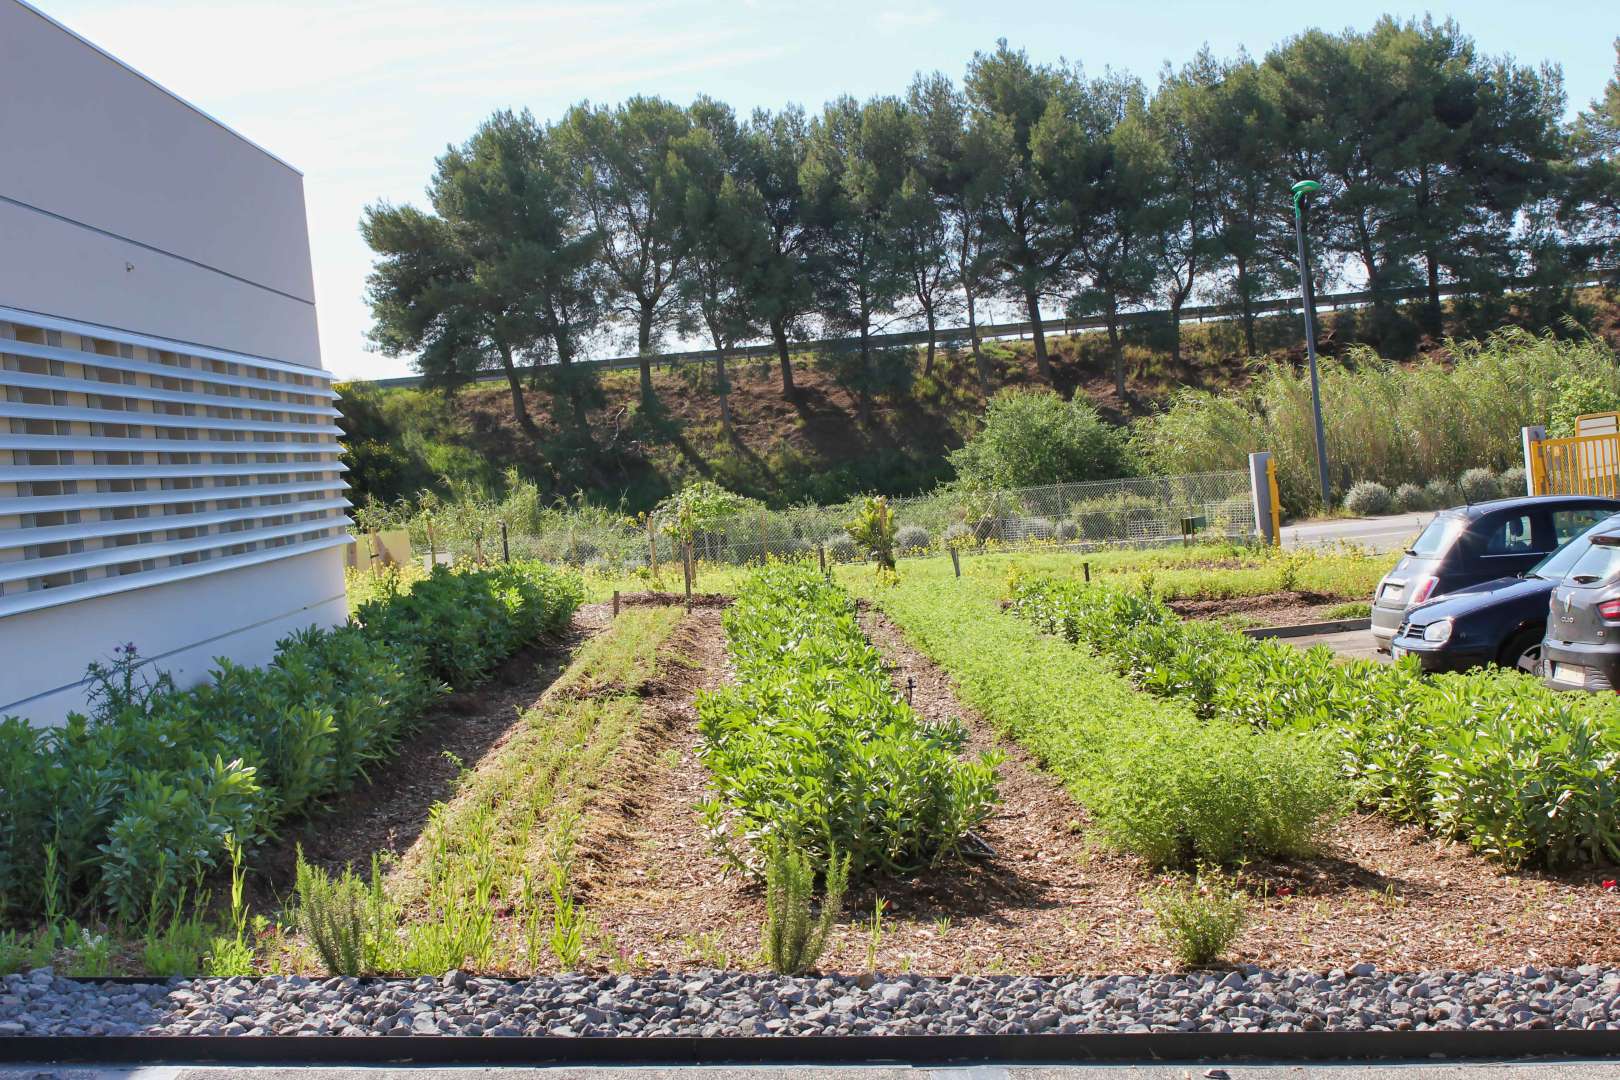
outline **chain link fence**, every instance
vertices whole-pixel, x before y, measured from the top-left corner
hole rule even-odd
[[[1256,534],[1255,519],[1247,472],[1229,471],[1173,477],[1144,477],[977,493],[953,492],[889,499],[896,527],[897,552],[901,558],[941,554],[954,547],[959,553],[1046,548],[1080,550],[1127,545],[1151,545],[1182,541],[1184,522],[1202,539],[1246,540]],[[745,513],[726,519],[694,539],[694,557],[702,561],[737,564],[760,561],[765,557],[826,557],[829,562],[855,561],[864,557],[844,528],[861,507],[861,499],[840,504]],[[669,537],[659,535],[659,561],[680,559]]]
[[[1030,549],[1084,550],[1181,542],[1185,522],[1198,539],[1248,540],[1257,532],[1247,472],[1228,471],[1170,477],[1143,477],[977,493],[949,491],[891,499],[899,557]],[[500,521],[466,514],[460,520],[441,518],[435,535],[418,522],[411,525],[411,544],[417,553],[447,553],[457,562],[525,558],[619,573],[656,563],[674,569],[683,561],[677,541],[662,530],[656,517],[641,523],[594,513],[533,533],[503,532]],[[739,565],[776,558],[804,557],[838,563],[865,558],[844,528],[861,507],[862,499],[839,504],[744,512],[724,519],[694,537],[693,557],[700,562]]]

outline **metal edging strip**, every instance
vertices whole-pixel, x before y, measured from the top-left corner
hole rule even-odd
[[[1033,1035],[660,1037],[250,1036],[8,1037],[0,1040],[0,1062],[43,1062],[69,1064],[289,1064],[624,1065],[907,1064],[916,1066],[978,1063],[1043,1064],[1119,1061],[1153,1062],[1246,1059],[1277,1061],[1326,1060],[1470,1060],[1539,1057],[1608,1057],[1620,1055],[1620,1031],[1522,1029],[1501,1031],[1181,1033]]]

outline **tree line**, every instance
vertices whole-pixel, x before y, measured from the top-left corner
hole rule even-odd
[[[903,322],[929,331],[922,370],[933,368],[935,327],[958,318],[975,327],[987,298],[1014,302],[1028,314],[1037,369],[1051,378],[1042,313],[1104,317],[1117,390],[1126,389],[1120,315],[1150,304],[1170,312],[1172,358],[1180,360],[1179,311],[1195,296],[1235,306],[1250,354],[1255,353],[1255,302],[1297,287],[1290,184],[1303,177],[1323,182],[1310,218],[1319,287],[1347,279],[1374,293],[1373,319],[1392,318],[1397,293],[1426,287],[1423,328],[1439,335],[1443,282],[1487,293],[1515,278],[1556,294],[1584,275],[1613,268],[1620,235],[1620,67],[1605,96],[1567,124],[1560,71],[1482,55],[1455,23],[1382,18],[1369,31],[1302,32],[1258,60],[1201,53],[1177,69],[1167,64],[1154,89],[1120,71],[1089,77],[1078,65],[1037,63],[1005,42],[972,57],[959,84],[942,73],[918,74],[903,94],[833,101],[813,116],[797,105],[744,116],[706,96],[686,106],[642,95],[613,106],[582,103],[551,123],[525,112],[498,112],[437,160],[426,209],[380,203],[366,208],[360,229],[377,256],[368,283],[375,343],[388,355],[409,355],[431,384],[451,386],[482,370],[505,370],[518,424],[533,435],[518,367],[542,364],[562,408],[582,432],[592,385],[574,366],[589,342],[634,340],[644,404],[657,407],[649,358],[673,335],[712,343],[723,424],[730,426],[724,353],[741,343],[774,342],[783,394],[794,396],[793,344],[812,335],[847,335],[860,347],[821,359],[854,394],[864,422],[874,397],[911,379],[915,362],[874,346],[871,335]],[[977,379],[988,397],[990,374],[975,333],[970,341]]]

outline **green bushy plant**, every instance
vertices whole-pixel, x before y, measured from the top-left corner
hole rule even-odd
[[[1343,506],[1347,512],[1360,516],[1373,516],[1388,513],[1392,507],[1392,499],[1390,491],[1383,484],[1370,480],[1363,480],[1356,483],[1345,496]]]
[[[1056,527],[1056,538],[1063,542],[1071,542],[1081,539],[1082,533],[1080,522],[1073,520],[1067,519],[1058,523]]]
[[[824,861],[834,848],[849,857],[854,873],[915,871],[952,855],[967,832],[985,819],[995,799],[994,756],[966,762],[958,758],[966,737],[959,724],[926,725],[896,694],[880,657],[860,629],[850,597],[805,565],[773,564],[750,575],[724,619],[736,684],[700,695],[698,705],[702,752],[715,796],[706,813],[718,839],[737,863],[755,862],[770,843],[789,843]],[[737,850],[734,836],[718,827],[727,815],[735,819],[752,853]]]
[[[831,931],[841,909],[850,869],[850,860],[833,852],[824,866],[824,892],[818,910],[812,910],[818,866],[803,850],[785,841],[770,844],[765,863],[766,913],[762,949],[767,965],[779,975],[803,976],[814,968],[825,949]]]
[[[999,490],[1118,477],[1131,471],[1127,447],[1116,429],[1106,423],[1085,395],[1076,395],[1068,402],[1050,390],[1011,387],[1001,390],[988,402],[982,427],[949,457],[960,485],[969,490]]]
[[[1207,724],[1239,724],[1251,730],[1330,741],[1362,804],[1466,842],[1509,866],[1528,864],[1560,867],[1620,860],[1620,791],[1612,765],[1620,759],[1620,718],[1604,699],[1559,694],[1510,669],[1423,677],[1413,664],[1340,663],[1325,647],[1302,651],[1279,641],[1251,639],[1214,624],[1182,622],[1153,600],[1111,589],[1043,579],[1019,582],[1012,610],[1041,628],[1093,648],[1133,682],[1156,695],[1184,702]],[[1188,815],[1219,844],[1224,813]],[[1150,821],[1154,802],[1125,786],[1126,797],[1148,805],[1133,807],[1132,822]],[[1219,761],[1232,735],[1195,752]],[[1285,754],[1276,766],[1256,763],[1257,775],[1299,766]],[[1221,776],[1245,776],[1243,768],[1222,764]],[[1177,804],[1202,804],[1197,796],[1177,795]],[[1286,829],[1276,834],[1284,845],[1295,843]],[[1144,786],[1152,783],[1145,769],[1135,777]]]
[[[895,536],[895,543],[898,550],[901,554],[916,554],[928,551],[931,546],[931,539],[928,530],[919,526],[909,525],[898,529]]]
[[[1405,365],[1383,360],[1365,348],[1352,349],[1344,358],[1324,358],[1319,371],[1329,459],[1351,482],[1370,478],[1388,485],[1454,478],[1470,467],[1506,468],[1522,462],[1520,432],[1524,425],[1548,423],[1554,435],[1573,425],[1576,413],[1611,408],[1620,400],[1620,369],[1611,346],[1593,335],[1574,339],[1507,328],[1478,341],[1451,341],[1445,355]],[[1246,467],[1247,454],[1264,449],[1275,453],[1283,506],[1296,513],[1318,505],[1310,379],[1298,366],[1281,359],[1262,366],[1244,393],[1183,389],[1172,398],[1168,408],[1132,424],[1132,444],[1154,470],[1167,475]]]
[[[1428,497],[1425,488],[1421,485],[1408,482],[1399,485],[1392,496],[1392,505],[1395,510],[1408,512],[1429,509]]]
[[[1056,527],[1050,518],[1035,516],[1023,520],[1021,532],[1026,539],[1037,541],[1048,541],[1053,539],[1056,534]]]
[[[1523,466],[1513,466],[1503,471],[1499,477],[1499,487],[1503,497],[1517,497],[1527,494],[1527,483],[1526,472]]]
[[[57,902],[79,911],[100,908],[127,926],[161,916],[154,909],[223,864],[231,837],[251,849],[281,820],[300,813],[364,775],[368,766],[385,758],[443,686],[431,656],[463,686],[522,643],[565,626],[583,595],[577,579],[537,565],[516,563],[481,571],[438,573],[413,583],[397,576],[362,605],[363,626],[304,629],[279,642],[272,664],[253,670],[221,660],[211,679],[183,691],[164,675],[152,675],[131,644],[120,646],[110,662],[90,665],[90,715],[72,715],[60,728],[37,732],[17,719],[0,719],[0,915],[25,916],[41,911],[49,899],[41,883],[55,877]],[[481,624],[468,623],[463,604],[480,614]]]
[[[1463,501],[1461,491],[1455,483],[1443,478],[1436,478],[1425,484],[1425,495],[1430,509],[1445,509],[1459,504]]]
[[[846,530],[862,552],[875,561],[881,569],[891,571],[895,569],[896,528],[893,514],[886,497],[874,496],[866,499],[853,519],[848,522]]]
[[[1465,501],[1469,503],[1485,502],[1501,497],[1502,489],[1498,477],[1490,469],[1477,467],[1465,471],[1459,479],[1458,486]]]
[[[947,548],[962,548],[972,546],[977,542],[974,530],[966,524],[961,522],[956,522],[949,525],[942,534],[942,543]]]
[[[854,540],[846,534],[839,534],[828,538],[824,544],[828,559],[834,562],[849,562],[854,561],[860,557],[860,549]]]
[[[329,974],[351,976],[374,973],[389,967],[388,956],[398,916],[384,892],[380,861],[374,855],[370,882],[363,880],[349,867],[335,878],[305,861],[299,848],[295,870],[295,915],[297,924],[314,949],[322,965]]]
[[[1192,881],[1162,885],[1152,893],[1146,904],[1154,916],[1156,930],[1184,968],[1206,968],[1223,955],[1242,930],[1248,919],[1248,901],[1243,891],[1220,874],[1200,871]]]

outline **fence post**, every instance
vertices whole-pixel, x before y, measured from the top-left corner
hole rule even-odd
[[[825,544],[818,544],[818,554],[821,573],[823,577],[828,577],[828,571]]]
[[[437,562],[436,557],[436,547],[433,526],[430,519],[426,525],[427,537],[429,549],[429,556],[427,568],[430,573]]]
[[[1545,493],[1546,483],[1544,463],[1539,444],[1546,439],[1546,430],[1543,425],[1524,426],[1521,431],[1524,467],[1526,478],[1526,494],[1531,496]]]
[[[683,549],[683,564],[685,583],[685,601],[687,609],[690,610],[695,570],[693,559],[693,547],[691,541],[687,541]]]
[[[1270,452],[1258,452],[1249,454],[1250,491],[1255,523],[1255,535],[1265,546],[1279,542],[1273,527],[1273,501],[1269,478],[1272,467],[1272,456]]]
[[[647,519],[647,529],[649,549],[649,561],[652,578],[657,579],[659,571],[658,562],[656,534],[653,517],[649,515]]]
[[[500,530],[503,562],[510,563],[510,558],[508,531],[508,527],[507,523],[503,519],[500,523]]]
[[[766,518],[765,511],[762,507],[758,512],[757,519],[758,537],[761,550],[761,566],[765,566],[768,561],[768,549],[766,541]]]

